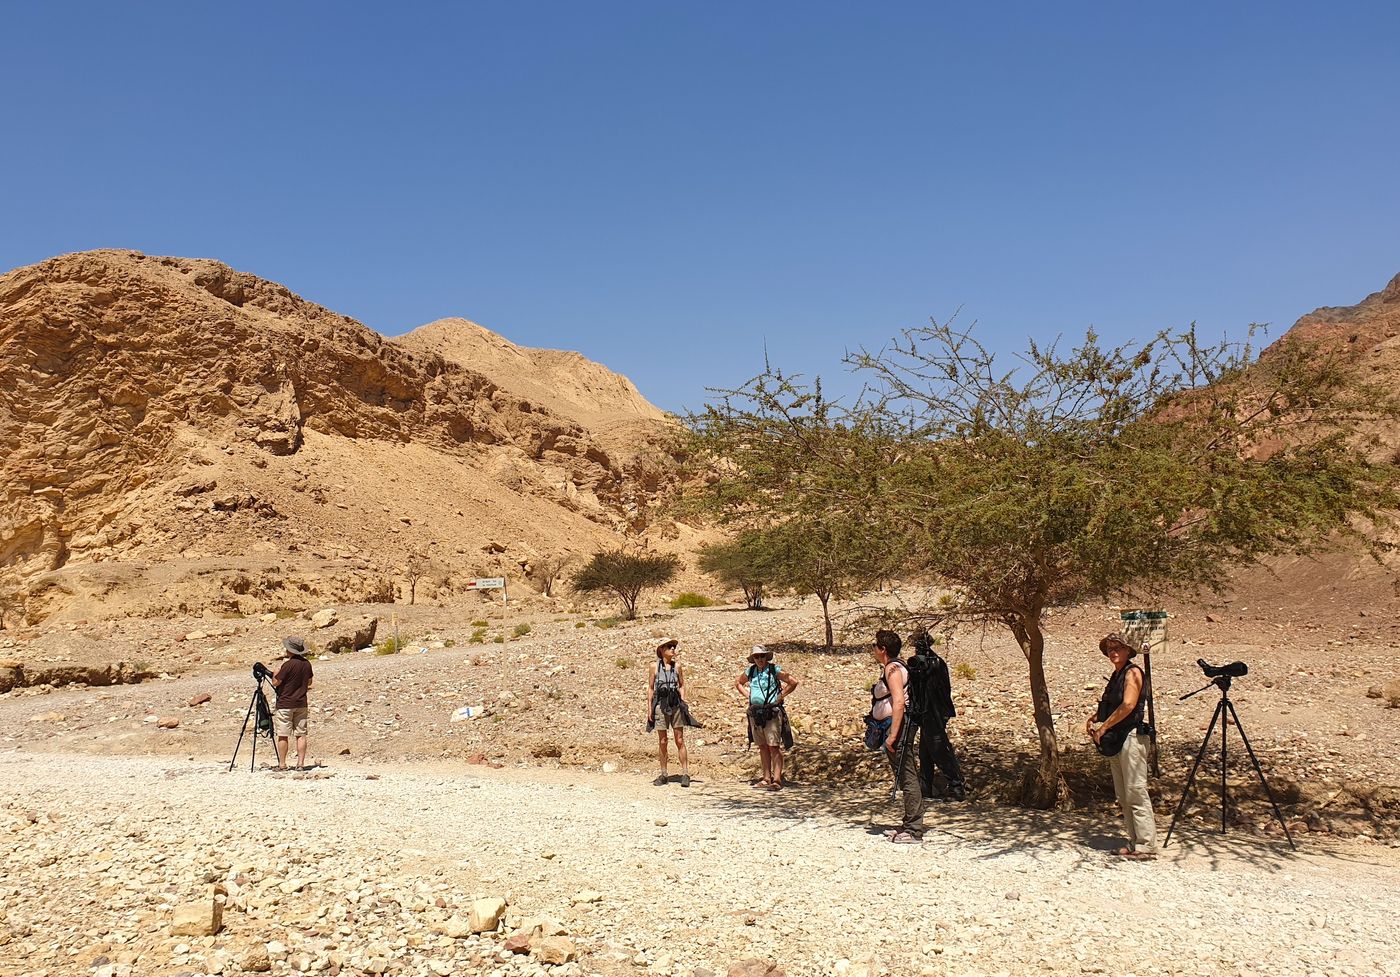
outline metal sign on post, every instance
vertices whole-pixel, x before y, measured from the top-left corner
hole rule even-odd
[[[507,583],[506,578],[502,577],[496,578],[483,578],[471,580],[465,582],[465,588],[479,590],[498,589],[502,589],[503,604],[508,602],[507,587]]]
[[[1154,701],[1152,691],[1151,653],[1153,649],[1164,648],[1167,638],[1167,622],[1170,615],[1164,610],[1133,610],[1119,612],[1124,636],[1139,647],[1143,656],[1145,683],[1144,693],[1147,698],[1147,718],[1151,745],[1149,750],[1151,771],[1154,776],[1160,776]]]

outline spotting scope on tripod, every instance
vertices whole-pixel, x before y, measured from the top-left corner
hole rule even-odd
[[[232,770],[244,737],[252,724],[253,730],[252,745],[249,769],[251,773],[255,767],[257,744],[259,736],[266,736],[270,745],[274,745],[274,729],[273,718],[263,686],[265,682],[271,687],[275,673],[261,662],[255,662],[252,667],[252,674],[255,680],[255,685],[240,734],[227,771]]]
[[[1249,741],[1229,694],[1233,679],[1248,675],[1248,665],[1238,661],[1219,666],[1212,665],[1199,658],[1197,663],[1210,681],[1206,686],[1179,697],[1179,701],[1184,701],[1212,687],[1219,688],[1221,696],[1193,764],[1163,844],[1165,849],[1184,810],[1214,729],[1219,722],[1221,733],[1220,757],[1221,769],[1221,834],[1226,833],[1228,792],[1227,779],[1227,734],[1229,723],[1233,722],[1239,733],[1254,769],[1270,801],[1274,813],[1291,847],[1296,847],[1275,797]]]

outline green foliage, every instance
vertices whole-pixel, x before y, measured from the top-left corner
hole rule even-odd
[[[374,653],[381,656],[398,654],[406,647],[409,640],[407,636],[390,636],[375,646]]]
[[[633,660],[627,657],[619,657],[615,659],[614,664],[620,669],[630,669],[634,664]]]
[[[457,644],[456,640],[451,638],[446,638],[443,643],[444,647],[449,649],[455,647]]]
[[[529,634],[532,629],[530,624],[521,622],[514,627],[512,632],[512,636],[518,638]]]
[[[492,643],[504,644],[507,640],[504,634],[496,634],[492,639]]]
[[[1032,343],[1013,369],[1005,369],[966,330],[935,322],[907,332],[877,353],[861,350],[846,361],[866,377],[865,394],[850,405],[829,401],[820,389],[772,368],[691,419],[695,491],[686,504],[742,531],[785,535],[771,545],[805,555],[782,562],[811,576],[814,554],[854,565],[851,581],[873,572],[929,575],[952,587],[951,600],[912,612],[921,621],[981,620],[1008,627],[1026,657],[1042,763],[1021,794],[1030,803],[1046,806],[1065,796],[1044,661],[1044,611],[1055,606],[1108,598],[1159,606],[1168,595],[1222,588],[1233,569],[1283,554],[1312,552],[1350,535],[1378,550],[1379,529],[1399,503],[1393,466],[1370,462],[1362,423],[1400,415],[1394,395],[1365,380],[1340,357],[1285,339],[1256,362],[1249,346],[1200,344],[1194,328],[1159,334],[1142,346],[1104,347],[1092,332],[1068,352]],[[789,578],[784,583],[812,593],[813,581]]]
[[[953,669],[953,676],[959,679],[970,681],[976,678],[977,673],[975,667],[966,662],[958,662]]]
[[[470,644],[479,644],[484,643],[486,636],[486,629],[484,628],[476,628],[468,640]]]
[[[673,609],[700,608],[714,606],[716,602],[707,596],[692,592],[682,592],[670,601],[669,607]]]
[[[485,628],[489,627],[489,621],[482,619],[470,621],[470,626],[474,628]]]
[[[577,629],[586,628],[588,622],[580,620],[580,621],[575,622],[574,627]]]
[[[777,570],[770,559],[771,555],[757,535],[752,534],[703,547],[698,554],[698,566],[701,571],[716,577],[727,587],[740,589],[744,595],[746,606],[752,610],[762,609],[765,593],[769,592],[777,575]]]
[[[595,554],[575,575],[572,582],[575,589],[581,592],[611,591],[622,603],[625,620],[636,619],[636,606],[642,592],[647,589],[661,586],[670,581],[679,569],[680,561],[676,555],[645,552],[634,552],[622,548]]]

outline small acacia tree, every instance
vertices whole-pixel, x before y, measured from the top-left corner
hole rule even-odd
[[[566,552],[546,555],[533,562],[531,569],[531,576],[540,584],[544,596],[552,598],[555,586],[561,578],[565,570],[575,562],[576,558],[574,554]]]
[[[572,583],[575,590],[582,592],[611,591],[622,601],[625,620],[634,620],[637,615],[637,604],[642,592],[647,589],[661,586],[673,579],[680,566],[680,560],[676,555],[631,551],[620,548],[595,554],[573,577]]]
[[[408,582],[409,605],[413,606],[416,602],[416,587],[423,576],[429,572],[430,566],[429,552],[425,546],[414,545],[405,554],[402,570]]]
[[[1337,357],[1285,340],[1254,363],[1248,346],[1199,344],[1194,328],[1160,334],[1143,346],[1103,347],[1093,333],[1068,353],[1032,344],[1014,368],[1004,371],[968,331],[937,323],[906,332],[885,350],[857,352],[847,362],[870,378],[865,395],[848,408],[772,368],[690,420],[698,442],[692,455],[706,470],[699,504],[725,521],[751,521],[766,513],[835,514],[890,543],[904,571],[930,573],[954,588],[950,603],[915,610],[921,620],[982,620],[1007,627],[1026,659],[1040,760],[1015,793],[1023,803],[1047,807],[1067,800],[1044,660],[1046,611],[1056,606],[1123,596],[1156,599],[1167,593],[1222,588],[1231,569],[1279,554],[1312,552],[1349,535],[1375,547],[1373,531],[1397,505],[1394,467],[1369,462],[1361,426],[1379,412],[1396,416],[1393,396],[1365,384]]]
[[[764,595],[771,591],[776,575],[769,550],[763,545],[759,534],[747,531],[732,539],[706,546],[698,552],[698,566],[701,571],[713,575],[726,587],[741,589],[747,606],[750,610],[762,610]]]
[[[813,594],[818,600],[822,610],[825,646],[829,650],[835,645],[830,606],[831,599],[847,597],[879,575],[882,566],[870,545],[876,540],[862,527],[840,519],[817,520],[806,518],[796,518],[784,523],[751,532],[756,544],[766,552],[775,583],[798,594]]]

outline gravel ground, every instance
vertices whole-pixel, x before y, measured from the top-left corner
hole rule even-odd
[[[215,758],[127,757],[13,750],[0,754],[0,973],[16,976],[234,974],[267,966],[272,973],[517,974],[647,974],[707,977],[746,957],[770,958],[791,974],[1400,974],[1400,852],[1372,842],[1310,842],[1299,855],[1261,839],[1190,832],[1157,863],[1121,863],[1104,852],[1118,841],[1102,818],[966,805],[938,807],[923,847],[892,847],[873,833],[893,813],[880,792],[801,790],[761,796],[729,778],[656,789],[640,775],[413,763],[334,767],[309,775],[227,772]],[[555,967],[501,948],[507,934],[533,923],[552,918],[574,943],[579,959]],[[223,932],[206,938],[169,935],[172,906],[210,898],[214,883],[228,892]],[[510,904],[500,933],[447,935],[476,898],[499,896]]]

